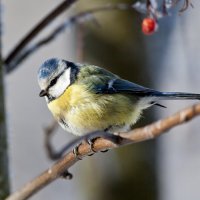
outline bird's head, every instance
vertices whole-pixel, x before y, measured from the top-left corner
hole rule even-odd
[[[46,100],[49,102],[57,98],[62,95],[67,88],[72,84],[73,84],[76,79],[79,70],[79,66],[71,62],[61,59],[56,58],[52,58],[47,60],[40,66],[38,73],[38,82],[41,89],[41,91],[39,95],[41,97],[46,97]]]

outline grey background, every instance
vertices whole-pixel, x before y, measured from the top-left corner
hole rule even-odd
[[[42,128],[50,123],[52,118],[47,108],[44,100],[38,97],[39,89],[36,76],[39,65],[46,59],[50,57],[60,57],[72,60],[76,60],[75,55],[75,39],[70,31],[63,34],[50,45],[43,48],[26,61],[14,72],[6,77],[6,104],[7,108],[10,152],[10,167],[12,182],[12,190],[14,191],[47,168],[52,164],[47,158],[44,150],[43,141],[44,137]],[[173,91],[177,90],[181,91],[200,92],[200,80],[199,76],[200,72],[199,56],[200,52],[199,41],[199,34],[200,30],[199,26],[200,16],[199,12],[200,2],[193,0],[194,8],[187,11],[180,16],[177,15],[163,20],[159,28],[159,33],[154,36],[146,38],[146,45],[149,56],[148,60],[152,81],[155,85],[154,89]],[[161,137],[158,142],[158,168],[157,172],[159,183],[159,199],[164,200],[198,200],[200,197],[199,184],[200,186],[200,160],[199,156],[200,148],[199,123],[199,117],[191,122],[172,130],[167,134]],[[4,7],[4,17],[3,54],[6,55],[21,37],[40,19],[60,1],[46,0],[41,1],[37,0],[33,1],[21,0],[15,1],[8,0],[3,1]],[[58,180],[34,196],[32,199],[82,199],[86,198],[84,192],[83,179],[81,182],[81,167],[85,165],[87,168],[95,173],[94,166],[89,163],[91,159],[103,167],[104,164],[100,162],[95,158],[87,159],[81,164],[74,166],[72,171],[76,174],[75,178],[71,181]],[[167,116],[194,103],[190,101],[180,102],[176,101],[163,103],[169,108],[161,111],[157,109],[157,118]],[[59,128],[55,143],[58,146],[73,138]],[[113,160],[109,164],[109,156],[113,156],[115,161],[117,158],[113,152],[109,152],[109,154],[97,156],[106,159],[108,171],[112,169]],[[117,172],[116,168],[112,175],[114,176]]]
[[[59,57],[69,59],[74,58],[73,47],[73,37],[70,32],[66,32],[63,34],[50,45],[43,48],[38,52],[32,55],[31,59],[26,61],[15,71],[6,77],[6,103],[8,120],[7,120],[9,135],[10,157],[10,165],[12,189],[14,191],[16,190],[52,165],[45,154],[43,142],[44,140],[43,127],[47,126],[53,119],[47,107],[44,99],[38,96],[40,90],[37,81],[37,71],[40,64],[46,59],[52,57]],[[61,1],[46,0],[40,1],[31,1],[21,0],[17,1],[7,0],[3,2],[4,10],[4,14],[3,18],[4,24],[3,45],[4,55],[6,55],[25,33],[45,15]],[[76,189],[78,186],[76,177],[71,181],[58,180],[33,197],[32,199],[63,199],[65,197],[70,195],[70,199],[82,199]],[[68,141],[70,136],[60,129],[58,130],[58,138],[55,143],[59,146],[65,142],[63,141]],[[63,18],[67,16],[64,14]],[[51,25],[54,26],[56,22]]]

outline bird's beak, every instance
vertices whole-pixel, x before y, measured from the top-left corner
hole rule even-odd
[[[39,94],[40,97],[43,97],[47,95],[47,91],[45,90],[41,90],[41,92]]]

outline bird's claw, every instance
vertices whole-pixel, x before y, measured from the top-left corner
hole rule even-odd
[[[89,156],[92,156],[93,154],[97,152],[97,151],[94,150],[94,141],[97,139],[95,138],[91,139],[88,139],[87,142],[89,144],[90,148],[91,154],[87,155]]]
[[[77,144],[73,150],[73,153],[76,159],[78,160],[82,160],[82,158],[79,153],[78,149],[81,144],[78,144],[78,146]]]
[[[94,148],[94,141],[100,137],[95,137],[97,138],[87,139],[86,142],[88,143],[90,147],[90,152],[92,153],[88,154],[88,156],[92,156],[94,153],[98,153],[97,152]],[[82,158],[79,153],[78,149],[81,144],[78,144],[78,146],[77,144],[73,150],[73,153],[76,159],[78,160],[82,160]],[[106,150],[101,150],[100,152],[104,153],[108,151],[108,149],[104,149]]]
[[[100,137],[95,137],[97,138],[89,139],[88,138],[87,142],[90,146],[90,150],[92,153],[87,156],[91,156],[95,153],[97,153],[97,152],[94,148],[94,141]],[[104,153],[108,151],[108,149],[104,149],[106,150],[101,150],[100,152]]]
[[[101,150],[102,153],[105,153],[109,151],[109,149],[104,149],[106,150]]]

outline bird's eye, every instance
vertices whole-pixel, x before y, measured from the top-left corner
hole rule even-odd
[[[52,80],[51,79],[50,86],[50,87],[56,84],[57,80],[57,78],[56,78]]]

